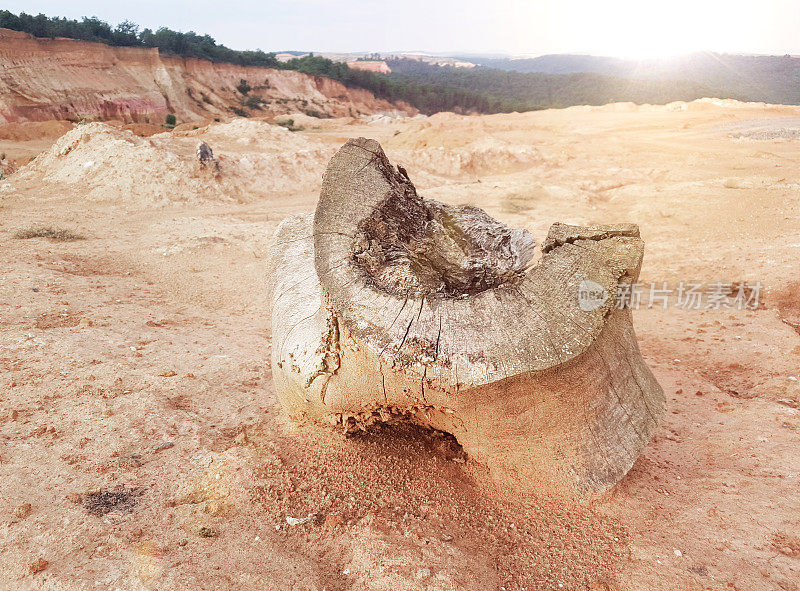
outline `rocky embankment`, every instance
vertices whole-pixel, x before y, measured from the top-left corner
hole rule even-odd
[[[173,113],[182,121],[231,115],[249,114],[262,116],[298,112],[326,116],[347,116],[391,112],[413,115],[417,111],[408,105],[389,103],[364,90],[348,88],[336,81],[292,71],[240,66],[161,54],[157,49],[117,47],[62,38],[48,39],[0,28],[0,123],[31,121],[96,119],[162,123],[167,113]],[[243,79],[250,89],[243,93],[238,87]]]

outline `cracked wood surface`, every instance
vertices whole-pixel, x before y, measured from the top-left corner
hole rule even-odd
[[[297,419],[337,421],[349,427],[396,419],[409,420],[454,434],[471,458],[488,466],[497,480],[525,490],[584,494],[607,489],[626,473],[649,440],[663,411],[664,394],[641,358],[628,311],[614,309],[617,282],[637,279],[644,248],[635,225],[580,227],[554,224],[545,242],[541,261],[515,282],[461,297],[390,293],[373,284],[354,261],[352,247],[360,220],[371,215],[390,192],[408,191],[409,179],[391,166],[376,141],[351,139],[329,163],[316,215],[286,219],[277,230],[274,259],[273,372],[277,394],[290,415]],[[581,310],[577,297],[579,284],[588,278],[612,295],[594,310]]]

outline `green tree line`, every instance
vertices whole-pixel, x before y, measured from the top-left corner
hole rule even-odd
[[[671,80],[636,80],[596,74],[550,74],[513,72],[481,67],[469,69],[430,65],[414,60],[403,59],[389,61],[394,73],[387,75],[352,69],[344,63],[311,54],[284,62],[277,60],[275,54],[262,51],[237,51],[220,44],[208,35],[199,35],[193,31],[181,32],[162,27],[154,31],[126,20],[114,27],[96,17],[79,20],[22,13],[18,15],[0,9],[0,27],[25,32],[38,37],[64,37],[117,46],[156,48],[167,54],[242,65],[294,70],[311,75],[325,77],[341,82],[346,86],[368,90],[378,97],[391,101],[405,101],[427,115],[446,110],[464,113],[493,113],[531,110],[580,104],[602,104],[614,101],[662,103],[678,100],[690,100],[704,96],[715,96],[714,91],[701,85]]]
[[[469,68],[441,66],[406,58],[396,58],[387,61],[392,71],[392,77],[398,81],[405,81],[409,86],[434,84],[446,88],[468,89],[480,95],[492,95],[494,108],[482,108],[483,112],[507,112],[511,110],[532,110],[536,108],[557,108],[583,104],[596,105],[625,101],[640,103],[663,104],[674,101],[683,100],[687,101],[708,96],[725,96],[729,98],[742,98],[741,93],[721,91],[703,84],[679,79],[663,78],[639,79],[592,73],[555,74],[520,72],[482,67]]]
[[[208,35],[199,35],[193,31],[181,32],[162,27],[154,31],[148,28],[140,30],[139,26],[127,20],[114,27],[96,17],[85,17],[79,20],[22,13],[17,15],[3,9],[0,13],[0,27],[28,33],[37,37],[63,37],[118,46],[158,48],[163,53],[242,65],[295,70],[311,75],[326,77],[340,82],[347,86],[365,89],[379,97],[392,101],[404,100],[426,114],[447,110],[487,113],[535,108],[524,100],[511,100],[494,96],[489,92],[479,92],[454,85],[442,85],[434,81],[423,83],[349,68],[346,64],[311,54],[285,62],[277,61],[275,54],[262,51],[237,51],[220,44]]]
[[[219,44],[210,35],[199,35],[192,31],[184,33],[162,27],[154,31],[148,28],[141,30],[138,25],[126,20],[114,27],[96,17],[85,17],[79,20],[56,17],[51,17],[41,14],[35,16],[24,13],[17,15],[3,9],[0,13],[0,27],[25,32],[37,37],[64,37],[91,42],[98,42],[116,46],[144,47],[157,48],[163,52],[176,55],[251,66],[278,67],[279,63],[274,54],[261,51],[238,51]]]

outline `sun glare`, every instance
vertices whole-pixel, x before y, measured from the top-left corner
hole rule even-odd
[[[635,59],[666,57],[707,49],[723,51],[734,46],[748,25],[749,10],[714,0],[707,2],[696,0],[673,0],[668,3],[652,3],[635,0],[612,0],[604,3],[586,0],[573,0],[548,8],[549,41],[560,48],[558,52],[614,56]]]

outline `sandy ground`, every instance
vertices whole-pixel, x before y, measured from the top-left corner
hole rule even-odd
[[[740,589],[800,590],[800,261],[800,141],[784,131],[800,109],[699,101],[665,107],[612,106],[481,117],[438,116],[413,120],[321,121],[296,134],[250,122],[142,138],[112,130],[78,130],[0,185],[0,588],[9,589]],[[641,309],[633,316],[643,354],[668,395],[668,417],[634,468],[609,496],[582,506],[566,506],[494,488],[481,470],[442,434],[399,428],[350,438],[332,430],[293,426],[280,417],[267,364],[270,346],[266,267],[271,233],[285,215],[313,210],[325,160],[347,137],[375,136],[428,197],[479,206],[506,223],[530,229],[541,243],[551,222],[636,222],[647,244],[641,282],[762,282],[764,289],[758,310]],[[26,157],[53,143],[16,132],[3,141],[3,148]],[[18,231],[42,225],[71,230],[84,238],[73,241],[15,237]],[[207,139],[220,159],[220,173],[209,173],[191,160],[198,139]],[[143,199],[152,186],[159,199]]]

